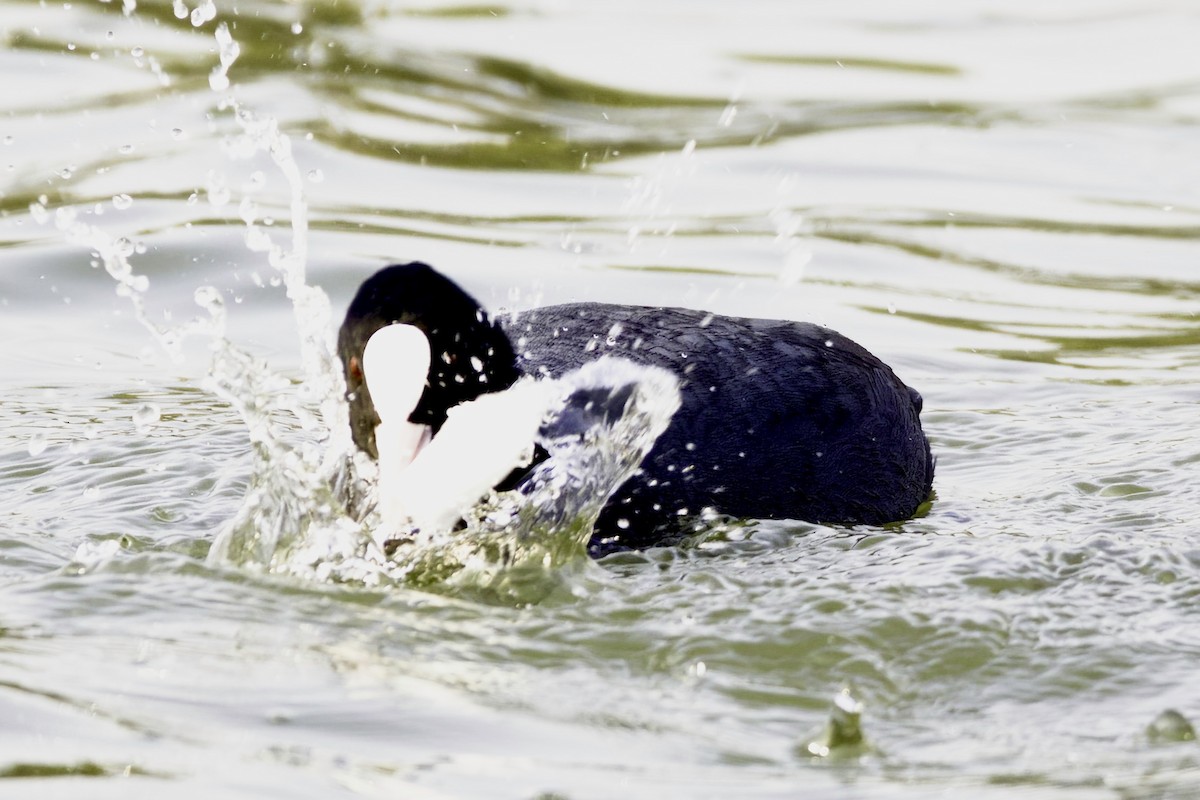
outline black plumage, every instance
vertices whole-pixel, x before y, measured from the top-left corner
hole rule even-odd
[[[880,524],[910,517],[931,492],[934,462],[919,420],[922,396],[902,383],[888,366],[859,345],[829,329],[807,323],[728,317],[688,309],[585,303],[544,307],[490,321],[475,301],[451,281],[425,265],[416,263],[385,268],[364,283],[349,309],[338,340],[349,389],[352,430],[359,447],[373,454],[375,415],[358,366],[367,340],[378,328],[395,321],[417,324],[430,336],[434,359],[430,380],[412,421],[440,424],[447,404],[508,387],[520,373],[558,376],[606,353],[671,370],[680,378],[681,406],[634,476],[617,490],[598,519],[589,550],[595,555],[675,541],[693,517],[708,508],[732,517],[790,519],[814,522]]]
[[[732,517],[790,519],[827,523],[884,523],[910,517],[931,492],[933,460],[919,420],[922,396],[902,383],[888,366],[856,343],[831,330],[808,323],[729,317],[686,309],[579,303],[535,309],[501,322],[517,347],[518,366],[523,373],[559,375],[605,353],[672,370],[680,377],[681,407],[642,465],[641,473],[618,489],[600,517],[592,550],[650,546],[669,539],[680,530],[680,517],[694,516],[707,507]],[[616,537],[601,548],[601,539]]]

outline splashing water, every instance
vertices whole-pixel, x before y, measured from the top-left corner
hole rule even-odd
[[[596,520],[611,494],[635,472],[680,405],[678,378],[666,370],[637,364],[612,356],[605,356],[550,382],[561,396],[543,427],[539,442],[549,455],[516,491],[496,493],[467,512],[464,529],[426,539],[415,537],[388,542],[389,547],[405,550],[396,561],[400,573],[409,584],[434,585],[442,583],[505,600],[535,599],[558,587],[563,576],[552,572],[570,564],[587,563],[586,548]],[[625,406],[615,420],[604,419],[605,412],[599,409],[583,428],[572,415],[571,396],[591,396],[596,389],[609,391],[609,398]]]
[[[227,74],[240,52],[225,22],[216,27],[219,61],[209,81],[214,92],[227,92],[218,107],[231,112],[241,131],[222,143],[224,154],[236,161],[267,153],[290,188],[290,242],[275,243],[248,196],[237,209],[247,228],[245,239],[248,250],[263,254],[280,277],[293,308],[301,352],[302,380],[292,381],[226,339],[227,308],[217,287],[201,286],[193,297],[204,314],[184,325],[158,326],[147,317],[144,300],[150,281],[133,270],[134,242],[78,220],[73,208],[57,209],[54,224],[72,241],[88,246],[132,304],[135,316],[175,361],[181,360],[183,340],[197,335],[208,339],[213,354],[204,387],[233,406],[244,422],[254,454],[250,486],[237,513],[214,538],[208,562],[316,580],[378,585],[400,583],[428,588],[444,587],[510,602],[539,599],[562,584],[570,568],[589,564],[585,550],[594,522],[609,496],[635,471],[679,405],[678,380],[670,373],[608,356],[551,382],[565,402],[549,412],[540,443],[550,454],[518,491],[494,492],[466,512],[457,531],[422,537],[409,530],[373,536],[382,526],[376,506],[377,466],[352,444],[329,297],[306,282],[308,227],[303,174],[292,153],[290,140],[273,118],[258,116],[237,101]],[[564,429],[561,421],[572,393],[601,387],[621,396],[623,412],[584,431]],[[146,434],[159,417],[157,409],[145,407],[134,413],[137,432]],[[210,201],[223,204],[230,200],[222,179],[209,175]],[[39,222],[51,219],[44,198],[30,209]],[[216,16],[215,6],[203,5],[208,20]],[[121,194],[120,205],[129,208],[134,198]]]

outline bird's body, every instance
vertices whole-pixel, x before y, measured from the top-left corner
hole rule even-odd
[[[832,330],[806,323],[721,316],[687,309],[579,303],[532,309],[491,322],[476,302],[450,281],[421,263],[388,267],[366,281],[348,310],[338,343],[346,369],[352,428],[357,446],[376,457],[375,428],[379,419],[364,381],[361,358],[368,339],[379,329],[397,323],[415,326],[429,337],[433,355],[424,393],[409,419],[429,426],[435,441],[449,407],[481,394],[504,390],[521,376],[556,378],[606,354],[671,371],[678,379],[682,403],[636,473],[615,491],[597,521],[589,548],[594,555],[673,542],[691,519],[707,510],[738,518],[798,519],[811,522],[880,524],[910,517],[930,495],[934,462],[919,420],[922,399],[873,354]]]
[[[679,521],[709,508],[732,517],[806,520],[811,522],[880,524],[910,517],[930,493],[934,463],[919,421],[921,395],[905,386],[885,364],[860,346],[829,329],[805,323],[720,316],[694,310],[588,303],[578,303],[531,310],[500,322],[516,346],[518,367],[523,373],[558,375],[606,353],[670,370],[680,378],[681,407],[644,462],[641,473],[619,488],[597,522],[592,551],[643,547],[663,542],[679,531]]]

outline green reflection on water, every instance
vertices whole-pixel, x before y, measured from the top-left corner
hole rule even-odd
[[[962,70],[952,65],[926,62],[917,62],[845,56],[814,56],[751,54],[738,54],[739,59],[753,63],[840,68],[923,74],[945,76],[956,76],[962,74]]]

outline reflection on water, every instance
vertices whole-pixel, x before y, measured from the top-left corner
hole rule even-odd
[[[250,794],[480,796],[604,796],[617,780],[627,796],[785,795],[800,782],[815,797],[921,797],[960,789],[974,797],[1191,797],[1200,783],[1195,742],[1171,733],[1200,718],[1191,683],[1198,652],[1194,392],[1199,364],[1194,240],[1200,224],[1195,12],[1186,4],[809,2],[560,4],[540,1],[494,6],[368,2],[51,4],[5,0],[0,63],[15,77],[0,104],[0,302],[6,322],[0,638],[0,699],[10,711],[0,776],[82,780],[99,796],[171,788],[201,797],[245,786]],[[722,313],[814,319],[864,342],[925,395],[925,422],[939,460],[935,503],[921,518],[885,529],[833,529],[797,523],[734,523],[682,547],[575,564],[542,602],[519,606],[461,586],[431,592],[265,574],[207,558],[268,474],[295,494],[253,530],[278,536],[320,518],[335,451],[340,387],[314,381],[334,316],[362,278],[388,259],[434,262],[493,307],[582,299],[703,306]],[[844,686],[861,702],[862,747],[828,770],[812,752]],[[157,332],[183,331],[174,361],[145,330],[115,276]],[[219,25],[239,47],[221,86]]]

